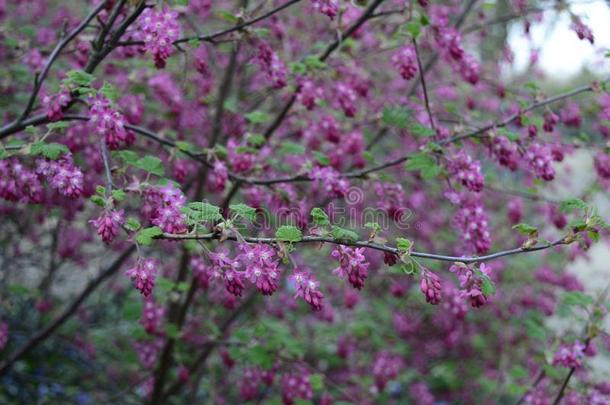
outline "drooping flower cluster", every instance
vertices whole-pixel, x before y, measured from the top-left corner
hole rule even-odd
[[[83,174],[79,168],[74,164],[71,154],[65,154],[57,160],[41,159],[37,160],[37,166],[36,173],[45,178],[49,185],[63,195],[70,198],[77,198],[83,193]]]
[[[344,82],[338,82],[335,87],[335,91],[338,104],[343,111],[346,117],[354,117],[357,111],[357,108],[355,104],[357,97],[356,93],[352,87],[348,83]]]
[[[278,56],[276,52],[271,48],[269,44],[263,41],[260,41],[257,48],[258,52],[256,59],[256,61],[269,80],[270,80],[274,88],[278,89],[283,87],[288,83],[286,82],[287,70],[285,64]]]
[[[278,261],[273,259],[275,255],[275,250],[266,245],[260,244],[248,245],[250,244],[241,244],[240,249],[242,253],[237,258],[245,267],[245,277],[250,280],[263,295],[272,295],[277,289],[279,285],[281,268],[278,265]]]
[[[8,325],[6,322],[0,320],[0,352],[5,348],[8,341],[9,334],[9,330]]]
[[[92,223],[97,228],[97,232],[105,243],[110,244],[118,234],[120,227],[125,223],[124,210],[106,210],[97,218],[88,222]]]
[[[181,29],[178,20],[178,13],[166,7],[159,9],[147,8],[141,15],[138,21],[138,28],[137,37],[141,39],[144,43],[144,50],[152,54],[157,68],[161,68],[165,67],[166,61],[173,52],[173,42],[180,37]]]
[[[308,110],[313,110],[316,104],[316,101],[322,99],[323,95],[323,91],[321,87],[317,86],[312,80],[306,79],[299,84],[298,93],[297,97],[301,104]]]
[[[217,252],[212,252],[208,254],[211,262],[211,268],[213,276],[217,278],[221,278],[225,283],[226,290],[231,294],[237,297],[241,296],[245,288],[244,277],[245,275],[243,271],[240,271],[241,263],[235,258],[230,258],[227,250],[222,249]]]
[[[482,254],[489,250],[491,246],[491,235],[489,231],[489,227],[488,218],[484,210],[483,204],[481,200],[477,198],[462,198],[458,201],[459,207],[453,219],[453,223],[456,228],[461,234],[462,239],[466,245],[470,247],[475,253]]]
[[[605,152],[601,151],[595,154],[594,161],[594,166],[599,176],[604,179],[610,179],[610,155]]]
[[[396,378],[399,374],[404,365],[403,359],[399,356],[386,351],[382,351],[377,354],[374,362],[372,370],[375,385],[379,391],[383,391],[388,382]]]
[[[173,233],[182,233],[186,232],[186,228],[185,217],[181,210],[186,202],[186,198],[180,189],[178,189],[173,183],[169,183],[163,186],[150,187],[146,190],[143,209],[144,215],[155,225],[161,228],[164,232]]]
[[[349,283],[356,289],[361,289],[364,287],[364,283],[367,277],[369,264],[363,254],[365,248],[351,248],[346,246],[338,245],[331,254],[332,257],[339,261],[340,265],[332,271],[332,272],[341,278],[347,278]]]
[[[63,109],[67,107],[71,100],[70,91],[66,88],[62,87],[60,91],[57,94],[44,96],[42,100],[42,105],[44,109],[46,115],[48,119],[52,122],[61,120],[64,116]]]
[[[572,345],[563,344],[555,354],[553,360],[553,364],[562,366],[568,368],[580,368],[582,365],[582,361],[585,355],[586,346],[577,340]]]
[[[13,158],[4,159],[0,160],[0,197],[9,201],[29,203],[38,203],[42,201],[44,196],[44,192],[42,184],[36,172],[23,165],[18,159],[13,157]]]
[[[553,132],[554,129],[558,122],[559,124],[560,117],[556,114],[551,111],[547,111],[544,115],[543,129],[544,131],[549,133]]]
[[[165,310],[164,306],[156,303],[155,300],[149,297],[150,298],[145,299],[142,311],[140,322],[144,329],[148,334],[155,335],[163,334],[163,326],[164,322]]]
[[[319,284],[310,273],[298,271],[289,277],[294,282],[296,289],[296,293],[295,298],[301,297],[316,311],[321,311],[323,307],[323,303],[324,295],[318,290]]]
[[[112,107],[111,101],[102,95],[100,93],[90,100],[90,122],[97,134],[103,137],[109,149],[114,150],[121,148],[125,144],[129,144],[132,140],[124,126],[124,118],[122,114]]]
[[[157,261],[152,258],[144,259],[140,257],[137,261],[135,266],[126,271],[126,275],[130,277],[136,289],[140,291],[141,294],[147,297],[151,294],[155,284],[157,269]]]
[[[199,288],[206,290],[205,289],[209,288],[209,281],[212,276],[212,272],[210,268],[206,264],[202,257],[192,257],[190,261],[190,266],[192,270],[194,276],[197,281]]]
[[[575,16],[570,27],[577,35],[580,40],[588,40],[592,45],[594,42],[594,36],[592,31],[587,25],[583,23],[581,19]]]
[[[415,77],[418,69],[417,60],[415,49],[411,46],[404,46],[396,53],[392,57],[392,62],[395,67],[399,72],[402,77],[406,80],[410,80]]]
[[[341,198],[346,195],[349,187],[349,182],[344,178],[342,178],[340,173],[336,170],[330,167],[315,167],[309,172],[312,178],[322,183],[324,189],[330,198]]]
[[[264,371],[259,367],[248,367],[243,372],[241,383],[239,390],[242,401],[251,401],[256,399],[260,394],[260,388],[262,384],[269,386],[273,383],[274,374],[273,371]]]
[[[499,164],[508,168],[512,171],[514,171],[518,168],[519,156],[516,144],[512,143],[509,139],[504,136],[498,136],[493,138],[490,147],[492,153],[496,158],[498,160]]]
[[[484,178],[481,169],[480,163],[464,152],[462,150],[453,156],[448,165],[449,173],[458,180],[466,187],[470,190],[475,192],[479,192],[483,189],[484,183]]]
[[[427,302],[433,305],[439,304],[441,300],[441,290],[442,290],[440,277],[434,273],[428,270],[424,269],[421,274],[420,289],[424,296]]]
[[[285,405],[290,405],[294,404],[296,399],[309,400],[313,399],[313,390],[310,383],[310,376],[306,369],[299,369],[298,372],[284,374],[281,381],[282,389],[282,400]]]
[[[339,0],[311,0],[312,6],[321,13],[329,17],[331,20],[335,18],[338,12],[339,6]]]
[[[551,150],[545,145],[534,143],[532,143],[526,152],[524,157],[532,174],[546,181],[552,181],[555,176],[555,171],[552,165],[552,157]]]
[[[228,174],[228,170],[225,164],[221,160],[216,160],[213,165],[212,171],[210,172],[208,184],[210,191],[215,192],[220,192],[224,190],[227,181],[229,177]]]
[[[462,263],[456,263],[450,267],[450,271],[458,277],[461,289],[460,296],[469,300],[472,307],[477,308],[486,304],[488,297],[482,292],[483,277],[490,277],[490,268],[483,263],[480,266],[478,270],[475,270]]]

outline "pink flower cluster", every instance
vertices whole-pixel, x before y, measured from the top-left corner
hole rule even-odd
[[[594,160],[594,166],[599,176],[604,179],[610,179],[610,156],[607,152],[600,151],[595,155]]]
[[[212,275],[211,269],[209,269],[205,262],[203,258],[199,257],[192,257],[190,261],[190,265],[194,276],[197,281],[199,287],[204,290],[209,288],[209,282]]]
[[[547,146],[534,143],[532,143],[526,152],[524,157],[532,174],[546,181],[552,181],[555,176],[555,171],[552,165],[552,161],[553,159],[551,151]]]
[[[149,297],[148,299],[145,299],[143,307],[141,316],[140,323],[144,328],[147,333],[153,335],[162,335],[164,332],[163,327],[165,314],[165,310],[164,306],[156,303],[154,299]]]
[[[434,273],[428,270],[424,269],[421,274],[420,289],[424,295],[427,302],[433,305],[439,304],[441,300],[441,290],[442,290],[440,277]]]
[[[337,101],[340,107],[343,111],[346,117],[354,117],[357,111],[357,108],[355,104],[357,97],[356,93],[352,87],[348,84],[344,82],[338,82],[336,85],[335,90]]]
[[[73,162],[71,154],[65,154],[57,160],[41,159],[37,160],[37,166],[36,173],[45,178],[50,186],[66,197],[72,198],[76,198],[80,197],[83,191],[83,174],[79,168]]]
[[[275,250],[266,245],[260,244],[255,244],[251,245],[245,243],[240,245],[241,254],[237,258],[245,267],[245,277],[250,280],[263,295],[272,295],[277,289],[279,285],[281,268],[278,265],[278,261],[273,259],[275,255]]]
[[[102,95],[100,93],[90,100],[90,123],[98,134],[104,137],[109,149],[114,150],[119,149],[122,145],[131,143],[132,140],[124,126],[124,118],[122,114],[112,107],[111,101]]]
[[[296,289],[296,293],[295,298],[301,297],[316,311],[321,311],[323,307],[323,303],[324,295],[318,290],[319,284],[310,273],[297,271],[289,278],[294,282]]]
[[[317,86],[312,80],[306,79],[301,81],[298,88],[298,93],[297,98],[304,107],[308,110],[313,110],[316,104],[316,101],[322,99],[323,95],[323,91],[321,87]]]
[[[472,307],[477,308],[486,304],[488,298],[482,291],[482,279],[473,269],[461,263],[456,263],[449,268],[451,272],[457,275],[460,285],[461,290],[460,292],[460,296],[469,300]],[[490,268],[483,263],[479,266],[479,270],[484,276],[489,277],[490,275]]]
[[[25,166],[16,158],[0,159],[0,197],[9,201],[29,203],[41,203],[44,197],[44,190],[41,182],[35,171],[30,169]]]
[[[241,264],[238,259],[229,257],[228,251],[224,249],[217,252],[212,252],[208,254],[211,262],[211,267],[210,269],[214,277],[224,279],[226,290],[231,294],[237,297],[241,296],[245,288],[244,277],[244,272],[240,271]]]
[[[297,372],[284,374],[281,381],[282,387],[282,400],[285,405],[293,405],[298,397],[303,400],[311,400],[313,397],[313,391],[311,386],[309,373],[305,369],[301,369]]]
[[[178,13],[173,11],[166,7],[159,10],[152,8],[147,8],[141,15],[138,21],[138,28],[137,37],[141,39],[144,43],[144,50],[152,54],[157,68],[161,68],[165,67],[166,61],[173,52],[173,42],[179,38],[181,33],[181,29],[178,20]]]
[[[586,346],[577,340],[572,345],[563,344],[555,354],[553,360],[553,365],[559,365],[568,368],[580,368],[582,365],[582,359],[584,358]]]
[[[462,185],[475,192],[479,192],[483,189],[484,183],[484,179],[479,162],[474,160],[467,154],[463,151],[458,151],[449,162],[448,167],[450,174],[460,181]]]
[[[341,278],[347,278],[350,284],[357,289],[361,289],[364,287],[364,283],[367,277],[369,264],[363,254],[365,248],[352,248],[340,245],[339,244],[331,254],[332,257],[339,260],[340,266],[334,269],[333,273],[337,275]]]
[[[92,223],[97,228],[97,232],[105,243],[110,244],[118,234],[120,227],[125,223],[124,210],[106,210],[97,218],[88,222]]]
[[[347,193],[349,186],[348,180],[344,179],[338,171],[330,167],[316,167],[311,170],[310,174],[313,179],[322,183],[324,189],[329,197],[334,198],[343,198]]]
[[[312,6],[321,13],[329,17],[331,20],[335,18],[338,12],[339,6],[339,0],[311,0]]]
[[[381,351],[377,355],[374,362],[372,370],[375,385],[379,391],[383,391],[388,382],[396,378],[399,374],[404,365],[404,363],[401,357],[385,351]]]
[[[497,136],[492,140],[490,147],[492,155],[498,160],[499,164],[508,168],[512,171],[514,171],[518,168],[519,160],[519,156],[516,144],[512,143],[509,139],[504,136]]]
[[[155,225],[161,228],[164,232],[173,233],[184,233],[187,229],[185,221],[185,217],[181,210],[186,202],[186,198],[180,189],[178,189],[172,182],[162,186],[149,187],[146,191],[143,209],[145,216]]]
[[[284,63],[267,43],[261,40],[258,45],[258,53],[256,59],[261,69],[272,83],[273,87],[277,89],[282,88],[286,85],[287,70]]]
[[[392,63],[398,70],[401,76],[406,80],[410,80],[415,77],[418,69],[417,60],[415,49],[411,46],[404,46],[396,53],[392,57]]]
[[[62,87],[60,91],[56,94],[52,95],[46,95],[42,100],[42,105],[46,115],[48,119],[52,122],[61,120],[63,117],[63,109],[67,107],[71,100],[70,92],[67,88]]]
[[[228,170],[225,164],[221,160],[216,160],[213,165],[212,170],[209,175],[208,188],[213,192],[220,192],[224,190],[229,177],[228,174]]]
[[[588,26],[584,24],[580,18],[574,18],[572,23],[570,27],[573,31],[575,31],[577,35],[580,40],[588,40],[592,45],[594,42],[594,36],[592,30]]]
[[[269,386],[273,383],[274,375],[274,371],[264,371],[259,367],[248,367],[243,372],[241,383],[239,390],[242,401],[251,401],[257,399],[260,394],[260,388],[262,384]]]
[[[483,204],[481,200],[477,198],[461,198],[459,201],[459,208],[453,219],[453,224],[461,234],[463,242],[477,253],[482,254],[488,251],[491,246],[491,238],[489,230],[488,218],[484,210]]]
[[[151,258],[145,259],[139,258],[137,261],[135,266],[126,271],[126,275],[130,277],[136,289],[140,291],[143,296],[147,297],[151,294],[155,284],[157,269],[157,261]]]

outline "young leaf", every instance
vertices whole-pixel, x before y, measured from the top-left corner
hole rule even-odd
[[[399,250],[406,252],[410,252],[413,245],[413,243],[411,240],[404,238],[397,238],[396,241],[396,245]]]
[[[330,223],[328,216],[321,208],[316,207],[312,209],[310,214],[314,223],[315,224],[319,226],[323,226],[331,224]]]
[[[78,87],[88,87],[95,80],[94,76],[81,70],[70,70],[66,75],[66,82],[70,85],[74,85]]]
[[[105,97],[114,102],[116,102],[118,99],[119,94],[117,88],[115,87],[111,84],[105,81],[103,85],[100,89],[100,91]]]
[[[585,202],[578,198],[572,198],[574,199],[569,199],[561,202],[560,205],[560,210],[563,212],[567,213],[573,211],[577,209],[583,209],[583,210],[587,208],[587,204]]]
[[[256,218],[256,209],[246,205],[242,203],[238,204],[234,204],[229,206],[230,210],[234,213],[238,215],[251,222],[253,222]]]
[[[57,143],[47,143],[40,141],[32,144],[29,152],[33,155],[42,155],[47,158],[53,160],[57,160],[60,156],[64,154],[69,153],[69,149],[65,145]]]
[[[206,202],[191,202],[183,209],[183,213],[187,214],[187,223],[192,224],[209,221],[218,221],[224,219],[220,212],[220,207],[210,204]]]
[[[515,229],[521,233],[528,236],[533,236],[537,234],[539,230],[535,227],[528,224],[522,223],[519,224],[515,225],[511,228]]]
[[[302,238],[302,234],[300,230],[294,226],[283,225],[276,230],[275,236],[278,240],[288,242],[299,242]]]
[[[359,237],[357,233],[348,229],[342,228],[337,226],[333,226],[331,233],[331,234],[334,238],[338,240],[342,240],[357,241]]]
[[[401,106],[385,106],[382,113],[382,123],[388,126],[397,128],[402,129],[406,128],[408,124],[410,116],[410,111],[408,108]]]
[[[136,240],[139,244],[147,246],[152,244],[153,238],[162,234],[163,232],[159,227],[155,226],[156,227],[151,227],[142,229],[137,235]]]
[[[265,123],[270,121],[271,117],[268,113],[261,111],[254,111],[244,115],[246,119],[250,122],[254,124],[261,123]]]
[[[134,166],[157,176],[162,177],[165,172],[161,159],[148,155],[147,155],[135,161]]]
[[[123,201],[126,197],[126,192],[121,189],[116,189],[112,191],[112,196],[115,201]]]

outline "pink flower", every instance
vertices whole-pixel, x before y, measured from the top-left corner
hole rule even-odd
[[[323,91],[321,87],[316,86],[314,82],[310,80],[306,79],[301,82],[298,89],[298,93],[297,97],[303,106],[308,110],[312,110],[316,105],[316,101],[321,99],[323,96]]]
[[[552,165],[552,156],[551,151],[547,146],[534,143],[532,143],[526,152],[524,158],[526,161],[531,172],[537,177],[547,181],[552,181],[555,176],[555,171]]]
[[[149,298],[144,301],[140,323],[144,328],[146,332],[152,335],[163,335],[164,333],[163,327],[165,314],[165,310],[164,306],[156,303],[153,298]]]
[[[329,197],[334,198],[341,198],[346,195],[349,187],[349,183],[347,180],[340,177],[340,173],[331,167],[314,167],[310,173],[312,178],[321,182],[325,191],[326,191]]]
[[[144,50],[152,54],[154,58],[156,67],[161,68],[165,67],[167,58],[173,53],[173,42],[179,38],[181,34],[181,28],[178,22],[178,13],[170,10],[166,6],[159,10],[152,8],[148,8],[143,11],[138,20],[138,30],[137,35],[144,43]]]
[[[462,239],[466,245],[470,247],[476,253],[482,254],[488,251],[491,246],[491,236],[489,230],[488,218],[486,214],[482,203],[480,199],[470,196],[459,199],[460,206],[454,217],[452,222],[461,234]]]
[[[90,115],[90,124],[99,135],[104,137],[109,149],[114,150],[118,149],[124,144],[128,144],[130,139],[124,125],[124,119],[123,115],[113,108],[109,99],[99,94],[90,100],[90,107],[89,111]]]
[[[519,156],[516,144],[512,143],[509,139],[504,136],[496,136],[491,143],[490,148],[492,155],[498,160],[499,164],[508,168],[512,171],[516,170],[518,166]]]
[[[140,258],[134,267],[126,271],[126,275],[133,281],[135,288],[141,292],[141,294],[147,297],[151,294],[155,284],[157,269],[157,261],[151,258],[145,259]]]
[[[250,280],[263,295],[271,295],[277,290],[280,279],[280,273],[281,269],[278,265],[278,261],[273,259],[275,252],[271,247],[261,244],[250,245],[243,244],[239,246],[242,253],[237,257],[245,267],[245,277]]]
[[[372,368],[372,372],[376,387],[382,392],[388,382],[396,378],[404,366],[404,362],[400,356],[384,351],[382,351],[377,354]]]
[[[80,197],[83,191],[83,174],[79,168],[74,165],[71,154],[68,153],[63,155],[60,159],[56,160],[42,159],[38,159],[36,172],[47,180],[50,186],[65,196],[73,199]]]
[[[42,105],[49,120],[53,122],[54,121],[60,121],[63,117],[63,109],[67,107],[71,100],[70,92],[67,88],[62,87],[58,93],[54,95],[48,95],[42,98]]]
[[[584,24],[580,18],[575,17],[572,22],[570,28],[575,31],[577,35],[580,40],[588,40],[592,45],[594,42],[594,36],[592,30],[588,26]]]
[[[459,151],[449,162],[448,167],[450,174],[462,183],[466,187],[470,190],[475,192],[479,192],[483,189],[484,179],[479,162],[474,160],[463,151]]]
[[[610,155],[602,151],[598,151],[594,158],[594,165],[595,169],[600,177],[604,179],[610,179]]]
[[[401,76],[406,80],[410,80],[415,77],[418,69],[417,63],[417,59],[416,55],[415,50],[412,46],[403,46],[397,53],[393,55],[391,60],[393,65],[397,68]]]
[[[562,344],[559,350],[555,353],[553,361],[553,365],[559,365],[568,368],[580,368],[582,365],[582,361],[585,355],[584,351],[586,346],[577,340],[572,345]]]
[[[261,69],[272,83],[274,88],[278,89],[284,87],[286,84],[287,69],[284,63],[266,42],[260,41],[258,47],[257,62]]]
[[[209,183],[208,181],[210,191],[215,192],[220,192],[224,190],[229,177],[227,167],[222,161],[216,160],[213,165],[213,168],[209,176]]]
[[[433,305],[439,304],[441,300],[441,283],[440,279],[437,275],[432,272],[427,270],[423,270],[421,276],[420,287],[421,291],[424,295],[427,302]]]
[[[164,232],[171,233],[182,233],[186,232],[186,219],[181,210],[186,201],[186,198],[180,189],[179,189],[172,183],[168,183],[163,186],[150,187],[146,190],[145,195],[143,209],[144,213],[154,225],[159,226]]]
[[[318,289],[319,283],[314,279],[312,275],[306,272],[295,272],[290,278],[294,283],[296,287],[296,293],[295,298],[301,297],[316,311],[321,311],[323,307],[323,302],[324,296]]]
[[[281,381],[282,389],[282,400],[285,405],[292,405],[295,403],[295,399],[299,398],[305,400],[311,400],[313,397],[313,392],[309,378],[309,373],[304,369],[300,369],[295,373],[284,374]]]
[[[125,223],[124,210],[111,210],[109,211],[104,211],[97,219],[89,221],[91,223],[97,228],[97,232],[102,238],[105,243],[110,244],[117,235],[121,226]]]
[[[335,250],[331,254],[331,256],[340,261],[340,266],[334,269],[333,273],[337,275],[341,278],[347,278],[350,284],[357,289],[363,289],[365,280],[367,277],[369,264],[366,260],[363,254],[365,248],[351,248],[344,246],[338,245]]]
[[[312,6],[321,13],[327,16],[332,20],[336,17],[339,7],[339,0],[311,0]]]

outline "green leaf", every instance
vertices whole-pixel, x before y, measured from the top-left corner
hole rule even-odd
[[[178,338],[180,334],[180,333],[179,329],[177,325],[173,323],[167,323],[165,326],[165,330],[167,337],[174,340]]]
[[[152,244],[153,238],[163,234],[162,230],[159,227],[155,226],[154,227],[150,227],[142,229],[137,235],[136,240],[139,244],[147,246]]]
[[[588,206],[585,202],[578,198],[572,198],[574,199],[569,199],[561,202],[560,205],[560,210],[563,212],[567,213],[573,211],[577,209],[587,209]]]
[[[226,10],[216,10],[215,14],[220,18],[232,23],[236,23],[240,20],[237,17],[230,12]]]
[[[302,238],[302,233],[299,229],[294,226],[284,225],[276,230],[275,236],[278,240],[288,242],[299,242]]]
[[[407,23],[406,28],[409,33],[413,38],[417,39],[419,36],[421,32],[421,23],[418,21],[414,21]]]
[[[496,290],[495,286],[491,280],[488,276],[482,273],[479,273],[479,274],[481,281],[481,290],[483,294],[487,297],[493,296],[495,294]]]
[[[224,219],[220,211],[220,207],[210,204],[206,202],[191,202],[182,210],[187,216],[187,221],[192,224],[209,221],[218,221]]]
[[[285,155],[290,154],[297,155],[301,155],[305,154],[306,150],[305,146],[295,143],[287,141],[283,142],[282,142],[280,147],[278,151],[280,155]]]
[[[89,87],[94,80],[96,80],[94,76],[81,70],[70,70],[66,75],[66,79],[67,84],[70,84],[81,87]]]
[[[271,120],[271,116],[267,113],[262,111],[254,111],[244,115],[246,119],[250,122],[254,124],[261,123],[265,123],[270,121]]]
[[[357,233],[351,230],[343,228],[337,226],[333,226],[331,233],[331,234],[334,238],[338,240],[343,240],[356,241],[360,238],[359,237]]]
[[[406,252],[410,252],[413,245],[413,243],[411,240],[404,238],[396,238],[396,245],[399,250]]]
[[[562,304],[569,306],[580,306],[585,308],[594,303],[594,298],[589,295],[583,293],[578,291],[573,291],[569,292],[565,292],[562,296]]]
[[[229,206],[230,210],[234,213],[244,218],[251,222],[253,222],[256,218],[256,209],[242,203],[238,203],[240,204],[234,204]]]
[[[65,145],[57,143],[47,143],[40,141],[32,143],[30,151],[32,155],[42,155],[47,158],[53,160],[57,159],[64,154],[69,153],[69,149]]]
[[[130,150],[120,150],[122,151],[117,151],[113,152],[113,157],[116,157],[124,161],[125,163],[130,164],[135,164],[139,157],[138,154]]]
[[[511,228],[514,229],[525,235],[530,236],[534,235],[538,233],[538,229],[535,227],[528,224],[522,223],[515,225]]]
[[[318,207],[314,207],[311,211],[310,214],[314,223],[315,224],[319,226],[329,225],[330,223],[328,216],[324,211],[324,210]]]
[[[323,69],[327,67],[327,64],[319,59],[319,57],[314,55],[311,55],[304,58],[304,64],[310,69]]]
[[[319,164],[323,166],[327,166],[330,164],[330,160],[328,156],[325,154],[321,152],[317,151],[313,151],[313,154]]]
[[[189,45],[189,46],[195,49],[199,47],[201,43],[201,41],[197,38],[192,38],[187,42]]]
[[[104,196],[106,192],[106,188],[104,186],[98,185],[95,190],[97,191],[95,192],[101,196]]]
[[[102,197],[98,195],[93,195],[90,197],[90,201],[91,201],[95,204],[101,207],[105,207],[105,199]]]
[[[107,82],[104,82],[103,86],[99,90],[105,97],[113,102],[117,102],[119,95],[119,93],[117,88],[111,84]]]
[[[46,125],[48,129],[52,131],[64,129],[69,127],[70,125],[70,123],[66,121],[60,121],[56,122],[50,123]]]
[[[434,158],[428,154],[423,152],[414,155],[409,158],[405,164],[405,169],[409,171],[420,170],[428,168],[437,164]]]
[[[123,201],[126,197],[126,192],[121,189],[116,189],[112,191],[112,196],[115,201]]]
[[[324,386],[324,376],[321,374],[315,373],[317,374],[311,374],[309,378],[310,384],[313,390],[318,391],[319,391],[323,390]]]
[[[413,123],[413,124],[409,126],[409,132],[413,135],[417,137],[431,137],[436,135],[436,133],[433,129],[423,125],[419,123]]]
[[[129,230],[133,231],[137,231],[141,226],[140,222],[135,218],[131,217],[129,217],[126,221],[126,226]]]
[[[409,109],[403,106],[385,106],[382,113],[382,123],[388,126],[403,129],[407,127],[411,114]]]
[[[146,155],[136,161],[133,165],[136,167],[146,171],[157,176],[162,177],[165,172],[161,159],[150,155]]]
[[[416,265],[411,261],[410,261],[406,263],[400,263],[398,267],[398,270],[403,273],[410,276],[414,275],[418,273],[418,269]]]
[[[260,134],[249,134],[247,137],[247,143],[255,147],[259,147],[265,144],[266,140],[264,136]]]

